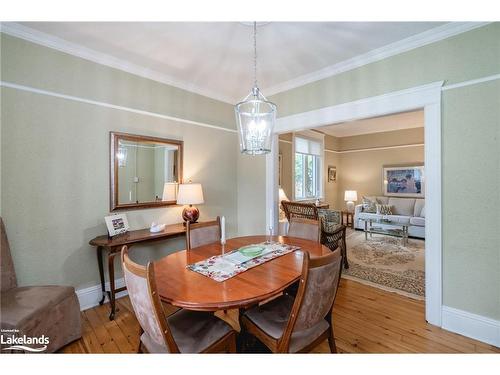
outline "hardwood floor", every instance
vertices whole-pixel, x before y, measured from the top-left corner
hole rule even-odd
[[[500,353],[500,349],[441,329],[428,324],[424,321],[424,303],[393,293],[388,292],[349,280],[342,279],[334,308],[334,324],[337,347],[340,353]],[[83,338],[64,347],[61,351],[65,353],[135,353],[139,342],[139,325],[135,317],[128,296],[117,300],[119,310],[114,321],[108,319],[109,305],[100,306],[81,312]],[[216,314],[226,320],[238,330],[237,311],[229,311],[226,315],[221,311]],[[312,351],[316,353],[329,353],[327,340]],[[174,307],[166,306],[167,313],[175,311]]]

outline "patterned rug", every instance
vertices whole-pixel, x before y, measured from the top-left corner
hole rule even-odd
[[[343,276],[355,279],[383,289],[394,291],[414,298],[423,299],[425,292],[425,264],[424,260],[425,240],[409,239],[407,246],[403,246],[400,238],[383,235],[373,234],[372,238],[365,239],[364,232],[358,231],[349,232],[346,239],[349,269],[343,271]]]

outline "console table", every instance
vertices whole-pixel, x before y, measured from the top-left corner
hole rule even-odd
[[[129,247],[138,244],[166,239],[181,236],[185,236],[186,228],[181,222],[177,224],[167,225],[163,231],[156,233],[151,233],[148,228],[130,231],[126,233],[112,237],[105,235],[96,237],[88,243],[97,248],[97,257],[101,284],[102,298],[99,303],[101,306],[104,302],[106,294],[108,294],[111,310],[109,317],[110,320],[113,320],[116,312],[115,301],[115,294],[125,290],[127,287],[115,288],[114,269],[114,258],[121,253],[121,248],[125,245]],[[108,265],[110,284],[110,290],[106,292],[104,276],[103,250],[108,250]]]

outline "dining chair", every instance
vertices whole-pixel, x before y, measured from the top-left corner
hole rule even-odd
[[[291,217],[289,223],[289,227],[288,231],[287,236],[300,238],[317,242],[319,242],[321,237],[321,228],[319,220],[306,219],[302,218]]]
[[[221,227],[220,218],[221,217],[217,216],[216,220],[208,222],[193,224],[187,221],[186,228],[186,249],[189,250],[193,248],[220,241],[221,235]]]
[[[244,333],[248,332],[256,337],[274,353],[292,353],[307,352],[328,338],[330,351],[336,354],[336,348],[332,320],[332,310],[339,283],[341,271],[341,253],[339,249],[324,256],[311,259],[308,252],[303,252],[303,263],[298,292],[295,298],[287,294],[281,296],[266,304],[253,307],[243,313],[241,317],[241,323]]]
[[[142,353],[144,347],[148,353],[197,353],[236,352],[236,331],[227,323],[208,312],[193,311],[181,309],[166,318],[157,290],[155,279],[154,264],[151,262],[145,267],[134,262],[129,258],[127,246],[123,246],[121,255],[124,277],[133,309],[141,327],[141,331],[138,352]]]

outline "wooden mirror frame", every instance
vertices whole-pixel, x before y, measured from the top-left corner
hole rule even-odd
[[[126,140],[135,142],[156,143],[163,143],[179,146],[178,161],[178,175],[179,179],[178,183],[182,183],[183,155],[183,141],[154,137],[116,132],[111,131],[110,134],[110,210],[113,211],[128,209],[137,209],[152,208],[173,205],[177,205],[176,201],[155,201],[139,203],[133,203],[119,204],[118,199],[118,160],[116,156],[118,151],[119,141],[122,140]]]

